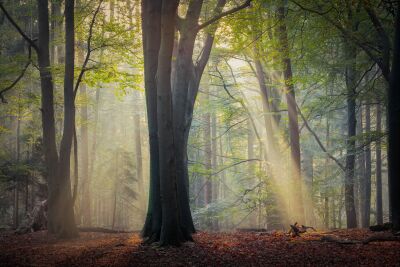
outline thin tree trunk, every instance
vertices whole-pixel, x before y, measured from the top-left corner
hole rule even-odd
[[[15,178],[14,181],[15,185],[14,192],[14,207],[13,212],[14,224],[14,228],[17,229],[19,225],[19,184],[17,180],[17,178]]]
[[[218,170],[217,153],[218,153],[217,148],[217,120],[215,111],[214,111],[211,116],[211,125],[212,151],[211,159],[212,171]],[[212,201],[213,203],[217,203],[219,198],[219,193],[220,181],[218,176],[215,176],[212,182]],[[219,225],[218,218],[215,216],[218,214],[214,214],[214,217],[212,221],[212,228],[215,232],[219,230]]]
[[[357,135],[360,136],[359,140],[356,145],[360,147],[360,151],[357,154],[355,158],[357,163],[355,166],[354,195],[354,199],[356,211],[356,217],[360,219],[357,221],[359,227],[362,227],[362,223],[364,216],[365,211],[364,207],[366,192],[366,183],[365,176],[366,178],[365,158],[365,154],[364,147],[365,143],[364,136],[364,130],[363,123],[364,125],[363,110],[363,106],[360,102],[360,107],[357,116],[356,129]]]
[[[115,178],[113,196],[113,205],[112,212],[113,210],[112,217],[112,223],[111,228],[114,229],[115,225],[117,209],[117,192],[119,176],[119,171],[118,173],[119,167],[119,157],[118,152],[117,150],[115,157],[116,162],[115,163]]]
[[[88,97],[87,93],[86,84],[80,83],[80,93],[83,100],[80,113],[81,117],[81,125],[80,132],[81,136],[80,140],[81,162],[81,172],[82,187],[83,196],[82,194],[81,212],[82,222],[84,226],[91,227],[91,193],[90,186],[91,184],[89,172],[89,151],[88,128]],[[83,49],[78,47],[78,56],[80,63],[83,63],[84,57]],[[99,116],[96,113],[94,117]],[[94,118],[96,120],[99,118]],[[99,112],[96,110],[97,113]],[[98,122],[96,121],[95,124]]]
[[[381,141],[380,137],[379,137],[376,142],[376,218],[377,224],[383,224],[383,214],[382,193],[382,166],[381,145]],[[379,135],[380,134],[382,130],[382,118],[381,105],[379,102],[376,106],[376,131]]]
[[[356,67],[355,63],[356,57],[356,51],[355,46],[346,41],[345,51],[346,55],[346,58],[349,62],[346,68],[346,76],[347,98],[347,141],[346,162],[345,185],[345,203],[347,223],[347,228],[353,228],[357,227],[356,211],[354,201],[354,177],[355,155],[355,142],[354,138],[356,133],[356,99],[355,101],[356,93]]]
[[[330,168],[328,167],[330,162],[329,158],[330,157],[326,156],[325,161],[325,184],[324,182],[325,187],[324,194],[324,224],[326,229],[329,229],[329,197],[328,193],[329,177],[330,173],[329,172]],[[329,111],[327,116],[326,123],[326,149],[328,150],[330,147],[330,114]]]
[[[365,191],[363,207],[362,227],[366,228],[370,226],[370,218],[371,196],[371,150],[369,138],[365,141],[367,142],[365,146],[365,176],[364,180],[365,186]],[[371,128],[370,105],[369,103],[366,104],[365,113],[365,132],[367,135],[370,134]]]
[[[142,153],[141,132],[141,123],[139,109],[139,105],[136,105],[136,109],[134,116],[134,123],[135,129],[134,134],[135,146],[136,168],[136,176],[138,184],[139,200],[140,205],[144,205],[141,203],[144,203],[145,199],[143,173]],[[139,93],[134,94],[137,98],[139,97]],[[138,99],[135,99],[136,102],[138,102]]]
[[[62,0],[52,0],[51,3],[51,37],[50,35],[51,41],[51,62],[54,64],[60,64],[64,63],[64,57],[63,48],[60,44],[62,41],[62,34],[63,30],[62,28],[63,20],[63,16],[61,10]]]
[[[209,205],[212,201],[212,178],[213,178],[211,174],[212,170],[212,159],[211,136],[211,117],[210,112],[206,112],[203,116],[204,130],[203,136],[204,148],[205,151],[204,156],[204,164],[206,173],[204,183],[205,183],[204,188],[204,200],[205,200],[204,204],[205,206]],[[209,89],[207,84],[204,89],[204,97],[205,105],[208,106],[209,104]],[[211,230],[212,226],[210,215],[205,220],[205,227]]]
[[[301,173],[300,142],[298,120],[297,104],[296,103],[294,87],[292,77],[293,77],[291,59],[289,55],[289,48],[285,18],[285,1],[281,1],[281,5],[278,9],[278,15],[280,23],[279,28],[279,38],[282,49],[283,68],[284,68],[283,74],[285,81],[285,93],[288,108],[289,132],[292,165],[291,168],[291,172],[295,186],[294,195],[295,193],[295,214],[299,221],[304,221],[304,210],[301,192],[302,192],[301,186],[302,187]]]

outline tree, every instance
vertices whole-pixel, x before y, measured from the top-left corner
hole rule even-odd
[[[283,72],[285,83],[285,93],[288,109],[289,131],[292,166],[291,167],[291,174],[293,178],[296,190],[295,191],[296,196],[295,197],[296,215],[299,219],[298,220],[304,222],[304,211],[302,195],[301,165],[300,145],[300,141],[298,121],[298,114],[293,81],[292,66],[291,59],[289,55],[289,48],[285,18],[285,10],[284,1],[282,1],[278,9],[279,25],[279,37],[280,45],[282,50]]]
[[[56,141],[54,111],[54,95],[52,74],[50,70],[50,43],[48,0],[37,0],[39,37],[37,44],[25,34],[0,3],[0,7],[3,11],[11,23],[25,40],[36,52],[38,56],[38,61],[41,84],[41,92],[42,96],[41,101],[42,123],[43,141],[48,189],[49,194],[48,201],[48,231],[60,237],[73,237],[78,234],[74,219],[74,215],[70,184],[70,155],[72,143],[75,116],[74,95],[73,89],[74,79],[74,0],[67,0],[65,4],[65,27],[66,39],[65,48],[66,58],[64,82],[64,110],[65,114],[64,121],[64,130],[60,148],[60,155],[58,155]]]
[[[202,53],[196,65],[192,61],[194,46],[198,32],[224,16],[231,14],[249,5],[249,0],[242,5],[227,11],[221,12],[227,0],[219,0],[215,9],[215,16],[202,24],[198,24],[203,1],[190,1],[186,17],[177,19],[176,25],[170,25],[174,34],[176,26],[180,33],[177,58],[174,64],[174,73],[172,89],[172,108],[163,102],[162,110],[155,101],[155,91],[159,92],[158,84],[160,76],[156,82],[155,75],[167,74],[168,70],[160,68],[159,64],[168,60],[160,51],[162,46],[169,52],[167,48],[170,44],[165,43],[160,39],[162,34],[157,34],[161,30],[160,26],[162,15],[161,8],[166,4],[159,1],[152,3],[142,2],[142,20],[145,69],[145,86],[149,128],[150,148],[150,163],[150,186],[149,207],[142,235],[149,238],[149,242],[157,241],[161,238],[160,233],[162,222],[161,216],[162,212],[159,196],[165,188],[159,187],[164,175],[161,171],[161,155],[165,159],[174,157],[177,162],[169,164],[175,165],[176,174],[177,198],[180,222],[180,230],[183,235],[183,240],[191,240],[190,234],[195,231],[190,211],[188,189],[187,152],[187,144],[195,100],[197,95],[201,77],[210,54],[214,38],[211,33],[207,33]],[[167,118],[161,122],[171,122],[173,127],[173,140],[163,140],[172,144],[174,156],[161,151],[161,147],[165,148],[165,144],[160,144],[161,132],[169,133],[168,125],[163,125],[163,130],[159,129],[161,121],[158,115],[169,116],[163,108],[169,109],[173,114],[173,118]],[[169,237],[161,243],[174,242],[179,242]],[[164,97],[168,99],[167,90],[165,86],[162,92]],[[174,177],[166,177],[167,180],[174,180]],[[170,194],[171,200],[175,198]],[[171,209],[171,205],[165,208]],[[216,32],[214,27],[212,32]]]
[[[150,229],[151,237],[145,225],[144,235],[149,237],[155,241],[159,240],[161,245],[179,245],[181,241],[185,241],[190,239],[190,232],[181,225],[178,215],[178,203],[177,178],[175,156],[175,148],[173,130],[173,123],[172,119],[173,113],[171,83],[171,67],[175,28],[175,19],[179,1],[166,1],[142,2],[143,29],[144,41],[145,59],[145,70],[146,80],[150,78],[154,83],[150,89],[147,81],[146,92],[151,93],[152,99],[147,98],[154,104],[157,112],[154,114],[158,120],[150,123],[157,123],[158,144],[159,166],[159,177],[152,177],[152,187],[157,186],[158,195],[153,195],[154,191],[150,192],[151,198],[155,199],[149,204],[151,210],[148,215],[152,217],[153,224],[157,224],[157,227]],[[152,48],[148,42],[149,35],[156,35],[158,31],[154,32],[148,32],[151,26],[155,27],[159,31],[159,37],[157,37],[156,49],[150,50]],[[151,63],[155,64],[156,59],[158,64],[150,70],[146,68]],[[148,20],[159,22],[159,25],[154,25]],[[154,217],[157,213],[161,220],[157,221]],[[158,92],[155,99],[154,91]],[[149,115],[149,125],[151,119]],[[154,105],[150,108],[154,109]],[[157,77],[156,81],[153,79]],[[153,90],[153,92],[147,92]]]

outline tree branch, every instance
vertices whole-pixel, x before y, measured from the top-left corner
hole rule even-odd
[[[391,47],[390,40],[389,36],[385,30],[377,14],[369,2],[364,0],[363,3],[364,8],[370,18],[371,21],[375,28],[375,29],[380,37],[382,44],[382,64],[385,69],[381,71],[388,71],[390,68],[390,53]]]
[[[198,31],[212,24],[220,19],[224,17],[232,14],[236,12],[249,6],[252,0],[246,0],[246,2],[241,5],[229,10],[216,15],[214,17],[207,21],[202,24],[200,24],[197,28]]]
[[[304,125],[314,137],[316,141],[320,147],[322,151],[326,153],[328,157],[332,159],[344,172],[345,170],[345,166],[336,158],[331,154],[330,154],[322,143],[317,134],[312,130],[303,114],[302,113],[299,107],[296,102],[296,104],[297,110],[301,117],[304,122]]]
[[[383,77],[384,75],[385,80],[389,81],[390,71],[383,61],[377,56],[373,54],[370,47],[364,43],[351,32],[346,29],[339,23],[335,20],[327,16],[324,16],[329,12],[320,12],[320,11],[305,7],[296,1],[295,0],[291,0],[293,3],[303,10],[320,15],[323,18],[335,27],[341,33],[344,38],[346,38],[362,49],[367,55],[372,60],[377,63],[377,64],[382,71]]]
[[[87,41],[87,51],[85,59],[75,85],[74,92],[74,98],[76,97],[79,86],[83,78],[84,74],[89,68],[86,68],[92,52],[91,43],[93,35],[93,31],[94,25],[96,21],[96,18],[100,10],[102,3],[105,0],[100,0],[100,1],[97,7],[90,23],[89,29],[89,33]]]
[[[5,99],[3,94],[8,91],[12,89],[24,76],[26,72],[26,71],[32,62],[31,57],[31,46],[29,45],[28,49],[29,53],[28,56],[28,60],[21,72],[19,76],[15,79],[13,83],[0,91],[0,98],[2,102],[3,103],[7,103],[6,99]]]
[[[19,26],[10,15],[3,5],[2,1],[1,3],[0,1],[0,8],[3,12],[9,21],[19,33],[29,44],[30,46],[34,48],[37,53],[39,50],[38,46],[35,44],[34,40],[33,40],[27,36]]]

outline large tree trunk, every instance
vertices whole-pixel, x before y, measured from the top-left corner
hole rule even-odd
[[[57,234],[61,237],[73,237],[78,235],[77,229],[75,223],[73,204],[71,192],[70,171],[70,167],[71,149],[75,126],[75,115],[74,92],[74,67],[75,45],[74,12],[74,0],[66,0],[65,3],[65,64],[64,87],[64,128],[60,148],[60,154],[58,166],[58,177],[60,186],[57,199],[57,211],[56,220],[59,220],[57,230]]]
[[[145,87],[148,125],[149,135],[150,157],[150,184],[148,210],[142,234],[143,236],[148,238],[152,241],[156,241],[160,239],[161,223],[161,209],[160,190],[159,167],[159,156],[157,121],[157,91],[156,76],[161,36],[161,10],[162,0],[148,1],[142,0],[142,26],[143,42],[144,64]]]
[[[178,213],[177,180],[173,122],[173,113],[171,83],[171,72],[172,54],[175,31],[175,18],[179,0],[173,0],[165,1],[162,2],[161,15],[161,38],[160,47],[158,55],[157,80],[157,119],[159,142],[160,191],[162,214],[162,223],[160,237],[160,245],[179,245],[184,239],[183,234],[179,220]]]
[[[203,1],[190,1],[186,18],[180,22],[180,36],[176,53],[176,61],[174,64],[174,72],[175,76],[172,78],[173,84],[173,107],[174,137],[176,152],[176,158],[177,182],[180,213],[182,217],[182,224],[191,232],[195,231],[190,211],[189,200],[189,193],[187,147],[192,114],[194,105],[194,102],[188,101],[190,97],[189,87],[195,83],[198,85],[199,81],[195,74],[194,66],[192,60],[194,45],[197,34],[195,28],[198,22],[199,17]]]
[[[398,5],[395,26],[395,38],[393,47],[394,49],[392,66],[388,96],[388,127],[389,125],[388,134],[388,161],[389,183],[389,194],[391,210],[391,216],[394,229],[400,229],[400,193],[399,195],[400,187],[400,164],[398,164],[398,160],[400,157],[400,106],[399,107],[400,99],[400,5]]]
[[[278,9],[278,15],[280,24],[279,27],[279,39],[282,51],[283,69],[283,74],[285,81],[285,94],[288,108],[289,132],[291,155],[291,173],[293,178],[294,188],[294,194],[295,202],[294,207],[295,211],[294,214],[297,218],[298,221],[304,222],[304,210],[301,192],[302,192],[301,168],[300,147],[300,142],[297,107],[293,82],[292,77],[292,68],[291,59],[289,53],[289,48],[286,24],[285,19],[285,10],[284,1],[282,1],[281,5]]]
[[[60,149],[60,158],[58,158],[56,145],[54,111],[53,88],[52,76],[50,70],[49,35],[49,23],[48,0],[38,0],[39,47],[38,58],[41,81],[43,142],[45,153],[45,162],[47,170],[47,177],[49,197],[48,198],[48,231],[61,237],[72,237],[78,234],[75,224],[70,184],[70,156],[74,126],[75,113],[73,87],[74,75],[74,1],[66,1],[65,5],[66,31],[66,53],[67,61],[65,67],[64,94],[64,131]]]
[[[47,0],[38,0],[38,15],[39,37],[39,43],[38,60],[41,83],[41,105],[42,117],[43,141],[46,170],[46,177],[48,185],[48,228],[50,233],[56,233],[57,223],[55,219],[58,208],[56,205],[59,187],[57,179],[57,169],[58,157],[56,143],[54,111],[53,86],[52,76],[50,70],[49,37],[49,25],[48,2]]]
[[[356,67],[355,63],[356,57],[356,51],[355,46],[346,41],[345,50],[346,58],[349,62],[346,68],[346,76],[347,98],[347,143],[346,160],[345,183],[345,204],[347,223],[347,228],[353,228],[357,227],[356,213],[354,201],[354,177],[355,155],[355,139],[354,139],[356,132],[356,87]]]
[[[154,131],[155,136],[158,136],[158,146],[156,151],[150,151],[152,164],[157,164],[157,176],[151,174],[149,205],[148,213],[143,233],[144,237],[149,237],[149,242],[160,241],[161,245],[166,245],[170,244],[177,245],[182,241],[191,240],[191,231],[186,225],[180,209],[184,203],[181,198],[189,202],[187,193],[179,191],[181,184],[178,179],[176,169],[176,152],[174,140],[173,112],[171,84],[171,67],[175,28],[175,21],[176,11],[179,1],[150,2],[142,1],[143,32],[145,63],[145,78],[146,96],[148,101],[148,110],[149,132]],[[150,135],[150,140],[154,136]]]
[[[382,192],[382,167],[381,144],[381,140],[379,136],[376,142],[376,222],[379,226],[383,224],[383,215]],[[381,105],[379,102],[376,106],[376,131],[379,135],[380,134],[382,130],[382,118]]]

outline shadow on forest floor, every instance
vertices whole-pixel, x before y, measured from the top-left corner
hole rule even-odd
[[[201,232],[194,235],[195,243],[187,243],[180,247],[159,248],[154,246],[143,246],[137,233],[129,234],[81,233],[79,238],[70,240],[58,241],[48,236],[45,231],[22,235],[0,234],[0,266],[116,266],[216,266],[227,265],[231,266],[266,265],[335,265],[339,266],[348,265],[370,265],[383,266],[399,264],[400,252],[400,242],[373,242],[366,244],[359,243],[353,244],[342,244],[335,242],[322,241],[324,236],[333,236],[342,240],[364,240],[374,234],[368,230],[364,229],[353,229],[305,234],[300,237],[292,238],[281,232],[271,234],[238,232],[230,233],[213,233]]]

